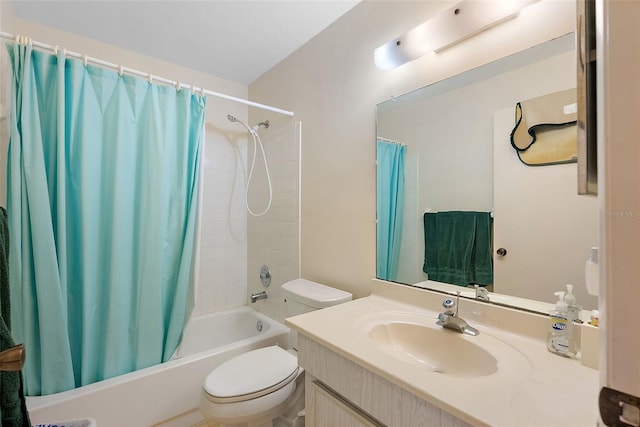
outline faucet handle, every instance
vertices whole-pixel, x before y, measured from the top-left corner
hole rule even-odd
[[[442,304],[445,309],[445,314],[456,316],[457,316],[458,308],[459,303],[460,291],[457,291],[457,293],[455,301],[453,299],[449,298],[445,299]]]
[[[445,310],[445,314],[452,315],[454,315],[456,310],[457,305],[457,301],[454,300],[450,298],[448,298],[443,301],[442,305]]]
[[[475,299],[485,300],[489,300],[489,294],[488,290],[484,287],[482,287],[478,286],[480,285],[474,284],[475,295]]]

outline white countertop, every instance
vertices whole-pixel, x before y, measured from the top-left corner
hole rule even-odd
[[[564,358],[550,353],[542,340],[496,328],[496,307],[487,309],[488,314],[481,313],[482,306],[473,306],[473,314],[465,315],[465,303],[461,302],[460,316],[480,331],[481,335],[486,334],[503,345],[508,345],[520,353],[517,363],[498,361],[498,375],[464,378],[441,374],[401,360],[379,348],[362,329],[363,322],[375,315],[404,313],[437,318],[437,312],[416,305],[379,295],[373,295],[347,303],[286,319],[287,325],[330,349],[427,401],[474,425],[521,427],[526,426],[572,426],[579,427],[595,425],[598,418],[598,371],[581,365],[580,360]],[[532,319],[530,313],[522,313],[522,322],[545,324],[545,318]],[[484,317],[491,317],[486,324],[478,321]],[[420,290],[402,290],[402,292],[429,292]],[[442,300],[442,296],[433,294],[430,298]],[[508,314],[511,322],[514,315],[512,311]],[[468,336],[472,342],[476,337]],[[420,295],[416,302],[425,296]]]

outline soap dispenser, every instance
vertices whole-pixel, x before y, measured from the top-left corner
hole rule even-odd
[[[576,303],[576,298],[573,293],[573,285],[569,284],[566,285],[567,291],[564,300],[567,307],[567,317],[568,323],[567,334],[569,338],[570,351],[577,354],[580,350],[581,344],[581,330],[579,324],[582,323],[581,317],[582,307]]]
[[[598,254],[599,250],[598,247],[591,247],[588,258],[585,265],[585,281],[588,293],[594,296],[599,296],[599,267]]]
[[[547,349],[551,352],[566,357],[571,357],[575,355],[575,346],[572,341],[570,333],[570,325],[568,320],[567,305],[565,301],[565,291],[559,291],[554,294],[558,297],[555,309],[549,311],[550,319],[550,329],[547,336]]]
[[[568,321],[571,323],[577,320],[580,324],[581,322],[580,314],[581,316],[582,307],[577,304],[576,298],[573,293],[573,285],[567,283],[566,287],[567,291],[564,298],[564,302],[566,303],[568,316]]]

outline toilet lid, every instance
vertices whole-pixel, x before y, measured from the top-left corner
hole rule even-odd
[[[324,308],[346,302],[352,300],[352,294],[341,290],[324,285],[305,279],[297,279],[284,283],[281,287],[283,293],[290,298],[293,298],[301,303],[314,308]]]
[[[252,394],[268,389],[288,379],[295,378],[298,369],[296,357],[278,346],[272,346],[246,352],[221,364],[208,375],[205,381],[204,388],[207,393],[214,397],[226,398]]]

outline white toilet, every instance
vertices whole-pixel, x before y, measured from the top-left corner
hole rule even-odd
[[[299,411],[304,408],[304,377],[302,368],[298,367],[295,350],[287,351],[275,345],[246,352],[223,363],[212,371],[207,377],[204,384],[200,404],[200,411],[210,426],[288,426],[297,427],[292,422]],[[352,294],[304,279],[298,279],[285,283],[282,288],[284,294],[287,317],[339,304],[352,299]],[[292,338],[294,349],[296,341],[294,332]]]

